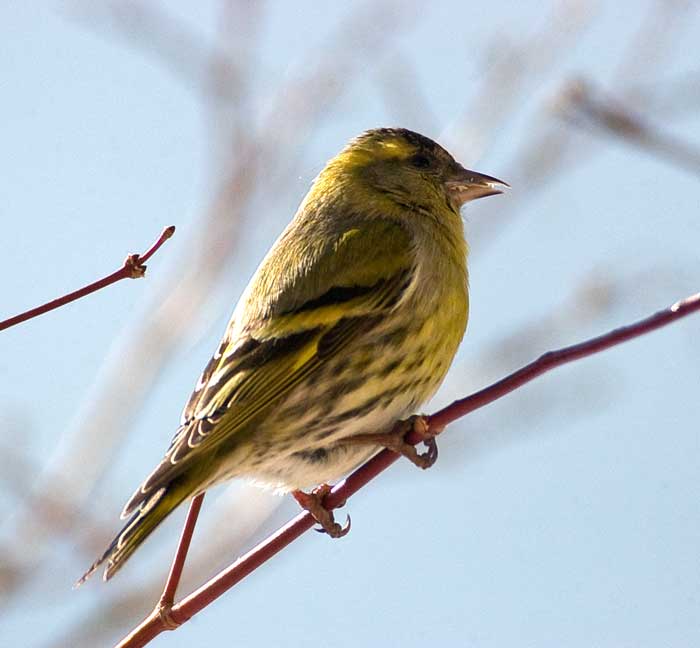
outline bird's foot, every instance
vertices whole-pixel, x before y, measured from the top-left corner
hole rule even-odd
[[[333,512],[325,507],[323,503],[325,498],[331,490],[331,486],[326,483],[314,489],[311,493],[307,493],[300,490],[295,490],[291,492],[292,495],[303,509],[309,512],[316,521],[321,527],[318,531],[327,533],[331,538],[339,538],[344,536],[350,531],[351,525],[350,516],[347,516],[346,524],[342,526],[335,521]]]
[[[423,469],[429,468],[436,462],[438,455],[437,444],[434,437],[436,432],[430,430],[425,417],[416,415],[396,423],[391,431],[383,433],[362,434],[343,439],[342,443],[353,444],[368,444],[382,446],[406,458],[415,465]],[[426,452],[420,453],[416,446],[406,440],[408,436],[414,433],[427,448]]]

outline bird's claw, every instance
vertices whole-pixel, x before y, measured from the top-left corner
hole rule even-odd
[[[331,486],[327,484],[323,484],[309,493],[298,490],[292,492],[293,496],[302,508],[311,514],[321,528],[315,530],[322,533],[326,533],[333,538],[339,538],[345,536],[350,531],[351,525],[351,520],[348,514],[345,524],[341,525],[335,521],[332,510],[328,510],[322,502],[331,490]]]
[[[438,448],[434,436],[436,432],[430,430],[425,418],[419,414],[398,422],[390,432],[381,433],[365,434],[347,438],[342,442],[350,444],[370,444],[382,446],[406,458],[415,465],[423,469],[430,468],[436,461],[438,457]],[[420,442],[425,445],[427,451],[420,453],[414,444],[406,440],[411,434],[418,437]]]
[[[423,453],[418,453],[417,449],[415,459],[411,459],[415,465],[423,469],[431,468],[437,460],[438,456],[438,447],[434,438],[428,438],[423,441],[423,443],[426,447],[426,451]],[[415,449],[415,446],[411,446]]]
[[[404,440],[403,436],[399,436],[396,440],[386,444],[385,447],[394,452],[401,455],[418,467],[422,469],[427,469],[433,466],[437,460],[438,456],[438,447],[434,438],[425,438],[422,442],[426,447],[426,451],[421,453],[416,446],[412,445]]]
[[[325,533],[334,538],[339,538],[345,536],[350,531],[352,523],[349,513],[346,517],[346,521],[344,525],[341,525],[334,521],[329,529],[323,526],[319,528],[314,528],[315,531],[319,533]]]
[[[387,435],[385,447],[403,456],[422,469],[427,469],[434,465],[438,457],[438,446],[424,416],[414,415],[403,421],[399,421]],[[414,444],[406,441],[410,434],[417,436],[426,448],[425,452],[421,453]]]

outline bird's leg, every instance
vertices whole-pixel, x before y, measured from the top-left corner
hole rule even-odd
[[[434,436],[436,431],[431,431],[424,417],[419,415],[415,415],[405,420],[398,421],[389,432],[356,435],[342,440],[338,443],[357,445],[375,445],[382,446],[405,457],[415,465],[423,469],[429,468],[436,462],[438,455],[438,449]],[[411,433],[415,433],[428,450],[421,454],[414,445],[407,442],[406,437]]]
[[[350,517],[348,515],[346,524],[342,526],[335,521],[333,513],[324,506],[323,501],[326,496],[331,490],[331,486],[327,484],[323,484],[309,493],[298,490],[291,491],[292,495],[303,509],[309,512],[322,528],[317,530],[327,533],[331,538],[339,538],[344,536],[349,532],[351,525]]]

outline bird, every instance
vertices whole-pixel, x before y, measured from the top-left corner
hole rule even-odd
[[[434,463],[437,449],[433,440],[422,455],[402,438],[408,428],[394,425],[408,418],[437,391],[465,334],[469,313],[468,250],[460,208],[471,200],[505,192],[508,185],[499,179],[463,168],[442,146],[424,135],[402,128],[375,128],[353,138],[319,173],[293,218],[259,265],[233,312],[220,345],[204,369],[182,413],[179,427],[162,459],[125,504],[121,517],[129,519],[110,545],[77,582],[81,584],[104,563],[104,580],[111,578],[158,525],[180,504],[219,483],[243,477],[293,495],[331,537],[340,537],[347,532],[321,504],[329,486],[386,446],[424,468]]]

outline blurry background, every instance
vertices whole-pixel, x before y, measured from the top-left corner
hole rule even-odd
[[[428,412],[503,376],[548,349],[569,344],[648,314],[700,288],[700,14],[697,2],[657,1],[523,3],[519,2],[278,2],[13,2],[0,4],[0,189],[2,320],[115,270],[127,253],[143,251],[166,224],[176,224],[177,235],[151,260],[146,280],[125,282],[0,334],[0,635],[6,644],[40,647],[111,645],[149,612],[161,589],[186,511],[180,508],[107,586],[96,578],[76,592],[70,586],[116,533],[123,502],[163,453],[194,383],[216,345],[239,293],[323,165],[349,138],[370,127],[400,125],[438,139],[465,165],[510,181],[511,193],[467,206],[465,217],[471,245],[472,314],[467,337],[445,384]],[[425,474],[401,461],[348,503],[354,530],[341,542],[309,533],[187,624],[153,642],[163,646],[370,646],[383,644],[458,646],[687,646],[700,644],[700,320],[698,316],[549,375],[450,427],[441,439],[439,464]],[[298,511],[294,502],[237,483],[207,495],[180,593],[191,590]]]

